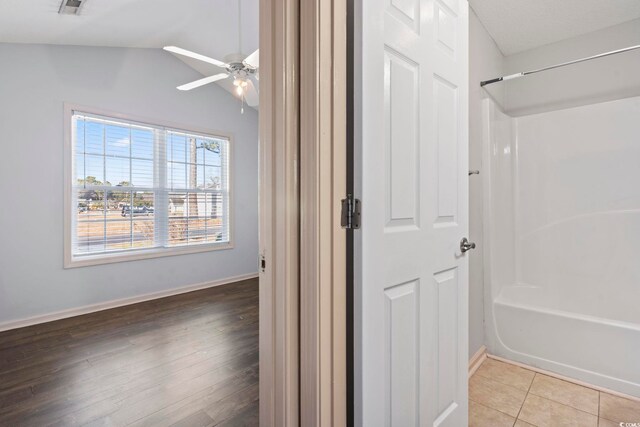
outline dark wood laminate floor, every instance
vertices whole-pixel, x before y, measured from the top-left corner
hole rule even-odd
[[[257,279],[245,281],[44,324],[0,333],[0,426],[72,426],[79,425],[102,426],[253,426],[258,424],[258,292]]]

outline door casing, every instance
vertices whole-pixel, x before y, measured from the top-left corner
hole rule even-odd
[[[301,193],[301,320],[301,426],[344,426],[346,421],[346,231],[341,228],[341,201],[346,195],[346,52],[347,42],[346,0],[303,0],[301,4],[301,116]]]
[[[346,234],[340,226],[340,201],[346,195],[346,0],[260,0],[260,51],[261,55],[260,120],[260,256],[266,261],[260,272],[260,426],[344,426],[346,422]]]
[[[259,130],[260,189],[259,204],[259,366],[260,426],[297,426],[299,418],[299,213],[299,108],[299,61],[298,57],[299,37],[299,0],[260,0],[260,72],[261,76]]]

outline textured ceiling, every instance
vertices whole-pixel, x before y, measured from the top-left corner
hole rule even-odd
[[[640,0],[469,0],[472,7],[487,30],[496,42],[503,54],[509,55],[626,22],[640,17]]]

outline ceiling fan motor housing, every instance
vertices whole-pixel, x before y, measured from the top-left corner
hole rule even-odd
[[[255,74],[257,70],[254,68],[241,62],[234,62],[229,64],[226,68],[227,72],[235,78],[239,78],[243,79]]]

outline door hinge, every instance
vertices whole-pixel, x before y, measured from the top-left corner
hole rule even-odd
[[[360,205],[361,204],[359,199],[354,198],[352,194],[348,194],[346,198],[341,201],[341,226],[346,229],[359,229],[360,227],[361,208]]]

